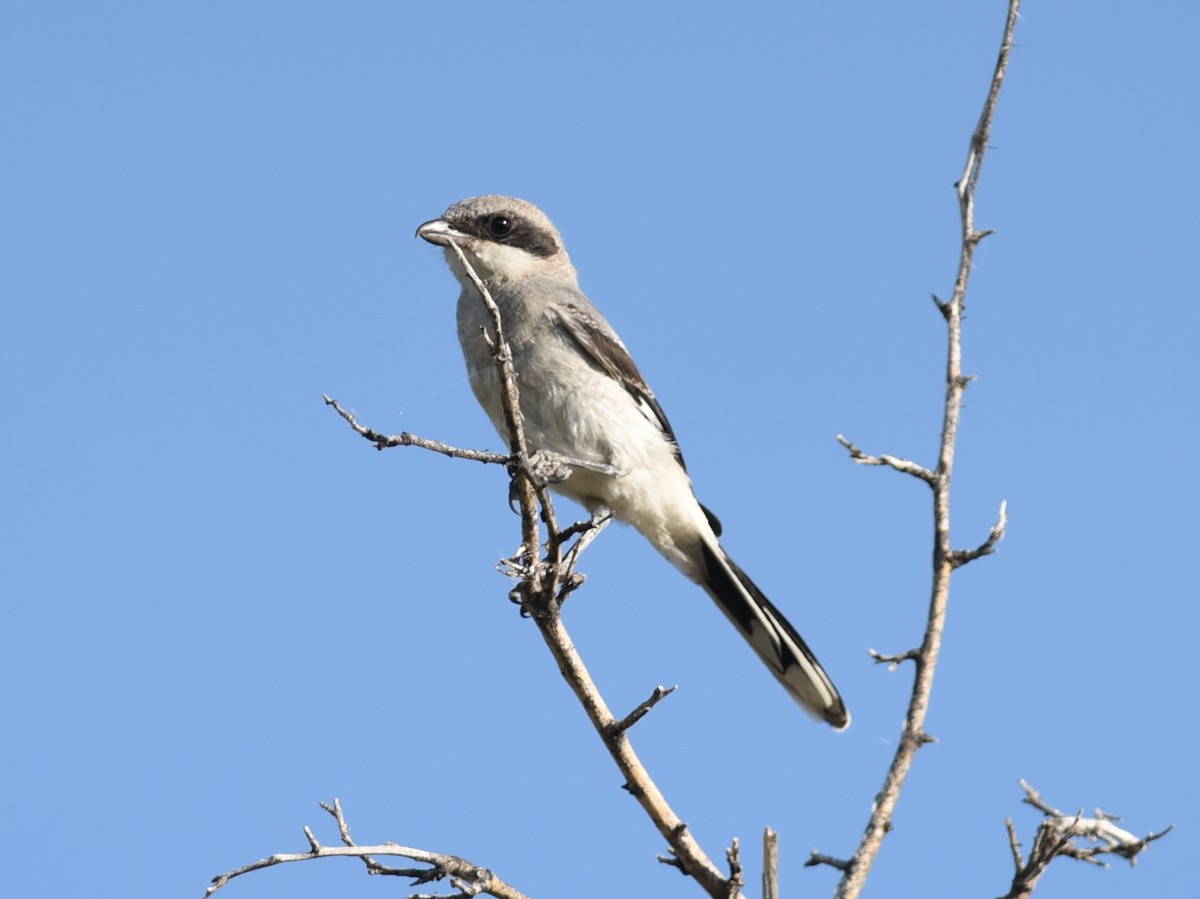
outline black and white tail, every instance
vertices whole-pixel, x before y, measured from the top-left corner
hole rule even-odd
[[[835,686],[796,630],[736,563],[718,545],[714,547],[702,540],[706,576],[701,582],[720,608],[789,693],[809,713],[841,731],[850,724],[850,716]]]

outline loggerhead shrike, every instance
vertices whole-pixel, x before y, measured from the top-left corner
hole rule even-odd
[[[807,711],[841,730],[851,719],[835,687],[796,630],[719,545],[720,523],[695,498],[679,447],[664,412],[614,329],[582,292],[558,230],[543,212],[529,202],[505,196],[482,196],[462,200],[416,230],[419,237],[444,248],[447,262],[462,288],[457,307],[457,328],[473,391],[499,433],[507,440],[498,375],[488,344],[491,322],[477,291],[450,244],[459,246],[496,302],[511,349],[529,451],[543,450],[592,465],[576,468],[552,489],[584,505],[595,517],[607,510],[642,533],[669,562],[704,588],[792,697]]]

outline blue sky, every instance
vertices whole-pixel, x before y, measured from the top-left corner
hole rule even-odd
[[[833,437],[842,432],[865,449],[933,461],[939,424],[944,330],[928,294],[949,294],[957,255],[956,180],[993,65],[1005,7],[998,1],[920,4],[37,3],[8,7],[0,30],[3,103],[0,368],[6,386],[2,634],[5,880],[12,895],[197,896],[213,875],[272,852],[303,849],[302,824],[335,838],[316,802],[341,797],[357,837],[463,854],[535,896],[700,895],[653,858],[664,846],[629,798],[529,622],[518,617],[493,563],[519,540],[501,471],[406,449],[377,454],[321,404],[327,391],[375,426],[493,450],[501,445],[470,395],[452,325],[456,288],[438,253],[412,231],[463,195],[510,192],[540,204],[562,229],[586,290],[620,331],[672,419],[701,499],[723,518],[728,549],[809,638],[855,715],[844,735],[813,724],[791,704],[707,600],[632,532],[611,528],[584,559],[590,582],[569,602],[567,624],[613,707],[628,710],[661,682],[681,688],[635,729],[635,744],[670,800],[713,856],[735,835],[754,847],[764,825],[780,830],[785,894],[826,895],[834,872],[800,867],[808,852],[851,853],[898,736],[910,676],[873,666],[866,650],[902,651],[920,640],[931,536],[926,488],[893,472],[853,467]],[[1194,810],[1195,584],[1192,528],[1197,492],[1187,461],[1197,441],[1195,239],[1195,4],[1027,3],[979,191],[978,225],[998,229],[978,253],[965,335],[966,396],[955,484],[955,544],[978,544],[1006,497],[1011,525],[1001,553],[958,572],[928,729],[941,740],[920,753],[867,894],[902,897],[932,877],[940,896],[998,896],[1011,877],[1004,816],[1030,841],[1037,821],[1015,783],[1024,776],[1060,807],[1115,810],[1138,833],[1178,824],[1132,871],[1058,862],[1038,897],[1178,896],[1195,887],[1186,846]],[[334,860],[260,873],[225,889],[231,897],[404,895],[404,889]]]

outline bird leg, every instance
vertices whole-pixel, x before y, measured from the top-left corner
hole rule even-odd
[[[509,505],[514,513],[518,513],[515,479],[522,470],[538,488],[563,483],[572,475],[576,468],[596,472],[616,479],[624,477],[629,474],[629,469],[621,469],[609,463],[589,461],[546,450],[538,450],[528,456],[523,465],[518,462],[509,465],[508,470],[512,480],[509,490]]]

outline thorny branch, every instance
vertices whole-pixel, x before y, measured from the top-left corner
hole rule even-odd
[[[335,799],[332,805],[322,802],[321,807],[335,818],[343,846],[327,846],[320,844],[309,827],[303,828],[310,847],[308,852],[276,854],[215,877],[203,896],[208,899],[233,879],[244,874],[285,863],[332,857],[356,857],[362,860],[370,874],[412,878],[413,886],[448,879],[457,892],[437,894],[411,894],[410,899],[452,899],[485,895],[506,899],[529,899],[526,895],[498,878],[489,870],[456,856],[403,846],[391,842],[370,846],[358,846],[353,841],[339,801]],[[377,861],[373,856],[390,856],[407,858],[429,867],[403,868],[387,866]]]
[[[1042,811],[1045,816],[1038,828],[1027,860],[1023,858],[1020,844],[1011,818],[1005,818],[1015,870],[1010,890],[1002,899],[1027,899],[1033,892],[1040,878],[1055,858],[1066,857],[1101,866],[1108,865],[1098,857],[1111,854],[1126,858],[1133,866],[1138,855],[1154,841],[1166,835],[1173,828],[1173,824],[1158,833],[1152,833],[1140,838],[1116,825],[1118,817],[1096,809],[1093,817],[1084,817],[1081,811],[1071,816],[1045,802],[1037,791],[1022,779],[1020,785],[1026,794],[1024,802]]]
[[[399,445],[419,446],[456,457],[506,464],[513,477],[512,494],[521,509],[522,545],[515,556],[502,562],[502,569],[520,583],[513,592],[526,613],[534,620],[549,650],[624,777],[626,790],[636,798],[670,847],[670,858],[659,857],[694,878],[712,899],[730,899],[741,895],[741,869],[733,867],[737,855],[730,857],[731,876],[725,877],[696,841],[687,826],[672,809],[636,755],[628,737],[628,730],[674,689],[661,688],[621,720],[616,718],[599,692],[561,620],[561,603],[567,593],[581,582],[581,576],[571,571],[581,551],[610,520],[609,516],[559,529],[547,486],[566,469],[581,464],[576,460],[547,459],[544,454],[530,454],[525,439],[511,351],[505,338],[500,310],[460,247],[451,242],[447,245],[457,254],[491,317],[487,337],[500,376],[502,405],[510,439],[510,456],[501,456],[460,449],[408,434],[389,437],[364,427],[330,398],[325,399],[356,431],[381,449]],[[544,545],[541,540],[540,522],[545,522],[548,534]],[[577,533],[576,543],[564,553],[563,545]]]
[[[858,898],[887,832],[891,829],[896,804],[918,747],[933,740],[924,729],[948,606],[952,570],[978,557],[992,553],[1004,535],[1007,514],[1004,505],[989,537],[976,550],[954,550],[950,540],[950,493],[958,425],[964,391],[970,379],[962,374],[962,321],[975,248],[989,232],[976,230],[974,206],[976,190],[1000,91],[1009,60],[1020,0],[1010,0],[998,58],[980,117],[972,135],[964,171],[956,185],[961,221],[961,246],[953,293],[949,301],[934,299],[947,324],[947,350],[943,420],[937,465],[931,469],[912,461],[889,455],[869,455],[839,434],[838,439],[856,463],[889,467],[927,482],[933,493],[934,549],[931,596],[925,633],[920,647],[893,655],[873,654],[877,661],[894,666],[909,659],[915,664],[914,685],[900,741],[858,847],[852,857],[845,861],[813,852],[808,864],[828,864],[843,872],[834,895],[840,899]]]

